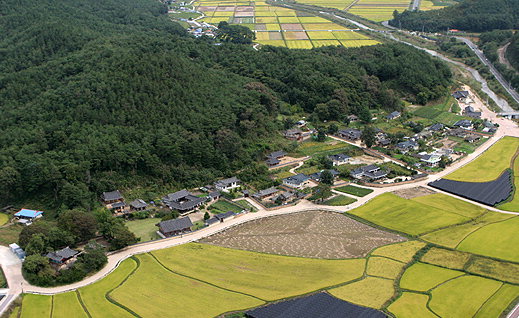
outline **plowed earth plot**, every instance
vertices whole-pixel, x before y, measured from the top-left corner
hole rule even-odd
[[[396,242],[405,241],[403,237],[374,228],[337,213],[318,211],[310,211],[277,216],[255,220],[203,239],[202,242],[238,249],[275,254],[314,258],[337,259],[364,257],[370,251],[377,247]]]

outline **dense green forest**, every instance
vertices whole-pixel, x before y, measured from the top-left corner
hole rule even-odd
[[[255,162],[268,150],[272,139],[284,124],[275,118],[281,113],[289,115],[298,112],[312,113],[319,104],[318,119],[340,119],[351,113],[363,115],[371,108],[400,109],[402,97],[412,102],[425,103],[443,95],[450,84],[451,73],[444,64],[419,51],[404,45],[392,44],[354,49],[331,47],[306,51],[267,47],[257,52],[248,45],[226,43],[216,46],[211,39],[192,39],[179,25],[170,21],[165,14],[165,7],[155,0],[138,0],[68,1],[62,0],[3,0],[0,9],[0,156],[0,204],[31,202],[58,211],[76,207],[90,209],[102,191],[139,186],[159,188],[165,191],[197,185],[246,167],[254,176]]]
[[[510,63],[515,69],[515,70],[519,72],[519,32],[516,32],[512,39],[511,43],[508,48],[507,51],[507,58]],[[519,82],[518,85],[519,87]]]
[[[405,11],[399,14],[395,11],[394,19],[390,21],[390,24],[396,27],[401,27],[405,29],[432,32],[446,31],[448,29],[458,29],[467,31],[478,32],[490,31],[497,29],[513,29],[519,27],[519,1],[515,0],[464,0],[458,4],[438,10],[411,12],[413,11]]]

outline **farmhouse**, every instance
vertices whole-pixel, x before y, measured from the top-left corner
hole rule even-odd
[[[283,184],[290,187],[295,188],[302,188],[308,185],[308,182],[310,178],[306,175],[302,173],[296,174],[298,175],[288,177],[283,179]]]
[[[387,316],[378,310],[357,305],[339,299],[332,296],[325,292],[320,292],[311,295],[269,304],[265,306],[250,310],[246,312],[246,317],[251,318],[270,318],[287,317],[307,318],[324,317],[331,318],[348,317],[371,318],[384,318]]]
[[[465,138],[466,135],[467,137],[468,132],[467,130],[459,128],[454,128],[456,129],[452,129],[448,130],[447,134],[451,136],[459,137],[461,138]]]
[[[401,113],[397,111],[393,111],[395,112],[392,112],[386,116],[386,119],[389,120],[393,120],[399,118],[401,115]]]
[[[229,211],[224,213],[218,214],[217,214],[213,217],[215,218],[220,222],[224,222],[224,220],[231,219],[232,219],[237,215],[236,213],[232,211]]]
[[[221,197],[221,193],[218,191],[213,191],[208,194],[208,197],[211,201],[219,199]]]
[[[182,217],[184,218],[170,219],[172,220],[163,221],[157,224],[159,228],[158,234],[164,237],[168,237],[185,233],[190,232],[193,225],[189,217]]]
[[[360,139],[362,135],[362,133],[361,131],[357,129],[347,128],[348,129],[340,130],[338,131],[338,135],[341,137],[351,141],[355,141]]]
[[[420,161],[424,163],[426,165],[430,167],[435,167],[440,163],[441,159],[441,155],[439,155],[435,153],[429,154],[425,153],[420,155]]]
[[[275,151],[277,152],[273,152],[268,155],[267,156],[267,160],[265,161],[268,166],[274,166],[280,163],[280,159],[286,156],[286,152],[282,151]]]
[[[476,112],[472,106],[468,106],[464,108],[463,115],[468,117],[475,118],[481,118],[482,112]]]
[[[464,120],[460,120],[455,123],[454,126],[460,128],[467,130],[472,130],[473,128],[473,126],[472,121],[465,119]]]
[[[465,101],[469,96],[469,92],[467,91],[456,91],[451,95],[456,99],[461,101]]]
[[[306,125],[308,123],[304,120],[300,120],[296,122],[296,124],[298,127],[302,127]]]
[[[435,123],[437,124],[433,124],[426,129],[432,132],[439,132],[443,130],[444,129],[444,125],[440,123]]]
[[[367,166],[359,167],[359,168],[352,170],[350,174],[352,178],[358,179],[362,179],[377,180],[386,177],[388,173],[379,167],[375,165],[369,165]]]
[[[122,195],[119,190],[114,190],[116,191],[107,192],[103,192],[102,196],[102,200],[105,205],[111,204],[117,202],[123,201],[124,199]]]
[[[348,163],[350,161],[351,157],[345,154],[337,154],[328,156],[329,161],[332,161],[333,166],[337,166]]]
[[[146,209],[148,205],[144,200],[141,199],[137,199],[129,203],[131,210],[136,211],[141,211]]]
[[[233,189],[240,187],[241,181],[236,177],[233,177],[221,180],[215,182],[215,188],[220,191],[227,192],[228,192]]]
[[[466,136],[464,140],[467,142],[472,143],[479,141],[481,138],[481,136],[474,134],[468,134],[470,135]]]
[[[309,176],[310,178],[311,179],[317,182],[319,182],[321,181],[321,177],[322,173],[324,170],[322,170],[319,172],[314,173]],[[332,169],[330,170],[328,170],[332,175],[334,179],[338,177],[340,173],[336,170]]]
[[[38,211],[26,209],[22,209],[13,215],[17,218],[18,222],[24,224],[28,225],[32,223],[34,220],[43,216],[43,212],[42,211]]]
[[[357,116],[353,114],[349,115],[348,114],[347,118],[350,123],[353,122],[357,122],[359,120],[358,116]]]
[[[252,195],[252,197],[258,200],[261,200],[275,194],[276,193],[280,191],[276,188],[274,187],[270,187],[272,188],[265,189],[258,192]]]
[[[52,252],[47,253],[46,257],[49,258],[50,262],[61,265],[66,264],[74,260],[79,253],[78,251],[71,249],[67,247],[60,250]]]
[[[302,140],[303,136],[303,131],[299,129],[289,129],[284,132],[284,136],[286,139],[293,140],[298,140],[296,141]]]
[[[186,213],[191,211],[199,207],[206,199],[195,196],[186,190],[185,189],[180,191],[170,194],[163,198],[163,202],[172,210],[177,210],[181,213]]]
[[[399,142],[396,146],[402,153],[406,153],[409,151],[416,150],[419,148],[419,144],[414,140],[410,139],[402,142]]]

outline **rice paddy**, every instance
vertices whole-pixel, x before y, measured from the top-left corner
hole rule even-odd
[[[198,21],[216,25],[222,21],[245,26],[250,28],[256,33],[256,42],[265,45],[280,46],[295,49],[308,49],[316,47],[332,45],[355,47],[378,44],[378,42],[358,32],[322,18],[302,13],[286,8],[273,6],[261,1],[239,1],[217,0],[202,0],[194,2],[196,9],[204,14],[203,18]]]

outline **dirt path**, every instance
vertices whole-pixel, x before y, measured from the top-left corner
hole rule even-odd
[[[501,47],[497,50],[499,58],[499,62],[504,65],[508,68],[512,70],[515,70],[513,66],[511,64],[506,57],[506,52],[510,44],[510,42]]]

